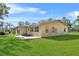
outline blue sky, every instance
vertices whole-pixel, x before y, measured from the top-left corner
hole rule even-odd
[[[27,21],[31,23],[36,23],[40,21],[41,20],[47,20],[48,18],[59,19],[60,19],[64,16],[66,16],[70,21],[71,19],[71,23],[72,22],[77,18],[75,17],[79,15],[79,4],[76,3],[72,4],[74,3],[67,4],[69,3],[7,3],[6,5],[12,8],[9,10],[10,14],[9,12],[9,17],[4,19],[7,19],[5,20],[15,25],[18,25],[16,24],[20,21]]]

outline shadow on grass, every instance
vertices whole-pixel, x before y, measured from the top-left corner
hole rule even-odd
[[[60,41],[67,40],[74,40],[79,39],[79,35],[58,35],[60,36],[56,36],[46,37],[43,38],[47,39],[56,40]]]
[[[17,40],[12,40],[14,41],[9,40],[9,41],[4,42],[0,44],[0,56],[4,55],[9,56],[9,55],[13,56],[18,55],[18,52],[23,53],[27,52],[26,51],[31,49],[33,47],[27,43],[28,42]]]
[[[20,47],[26,49],[32,48],[30,45],[23,41],[16,41],[18,40],[15,41],[10,43],[18,47]]]

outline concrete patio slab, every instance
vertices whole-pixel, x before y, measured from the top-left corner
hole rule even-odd
[[[30,39],[41,38],[41,36],[16,36],[16,38],[23,39]]]

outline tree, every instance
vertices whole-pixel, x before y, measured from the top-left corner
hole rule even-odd
[[[5,26],[5,31],[7,31],[11,32],[11,29],[14,28],[14,25],[10,23],[7,22]]]
[[[65,17],[63,17],[62,20],[67,24],[70,26],[71,26],[71,24],[70,20]]]
[[[44,20],[42,20],[38,23],[45,23],[47,21]]]
[[[18,26],[24,25],[24,22],[19,21],[21,22],[17,23],[20,25]]]
[[[25,25],[29,25],[31,24],[27,21],[26,20]]]
[[[52,21],[52,18],[49,18],[48,21]]]
[[[76,21],[79,21],[79,16],[78,14]]]
[[[0,19],[4,19],[4,16],[7,16],[7,18],[9,13],[10,7],[7,7],[6,4],[2,3],[0,3]]]
[[[9,12],[10,8],[11,7],[7,7],[6,4],[2,3],[0,3],[0,28],[4,28],[3,27],[4,22],[1,20],[4,20],[4,17],[8,17]]]

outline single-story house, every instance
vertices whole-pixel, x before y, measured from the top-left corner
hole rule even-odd
[[[43,22],[39,22],[38,24],[34,24],[34,23],[30,25],[25,25],[17,26],[16,29],[16,35],[31,34],[29,35],[38,36],[45,37],[49,36],[62,35],[67,33],[68,32],[68,28],[69,26],[67,24],[60,20],[50,20]]]

